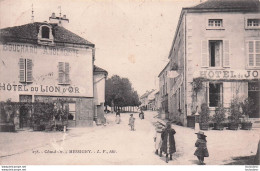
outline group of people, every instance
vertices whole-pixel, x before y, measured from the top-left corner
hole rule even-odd
[[[133,114],[130,114],[129,123],[128,125],[130,126],[130,130],[133,131],[135,131],[134,124],[135,126],[135,117],[134,119]],[[121,121],[120,116],[120,109],[118,109],[116,113],[116,123],[119,124],[120,124]],[[141,120],[144,119],[144,114],[142,110],[141,111],[139,114],[139,117]]]
[[[167,122],[166,125],[166,126],[163,124],[159,122],[157,122],[155,126],[156,126],[155,137],[154,135],[155,149],[155,154],[160,156],[161,158],[163,153],[165,153],[166,157],[166,162],[167,164],[169,160],[172,160],[172,156],[176,151],[176,149],[174,135],[177,132],[172,128],[171,127],[171,122]],[[197,138],[198,138],[195,144],[195,148],[196,146],[197,148],[194,154],[198,159],[200,164],[202,165],[206,164],[204,162],[204,157],[209,157],[209,155],[207,147],[206,135],[204,135],[204,132],[200,131],[197,133]]]

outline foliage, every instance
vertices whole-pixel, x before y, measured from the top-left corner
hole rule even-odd
[[[241,103],[240,104],[242,108],[242,113],[248,117],[252,114],[256,107],[254,104],[254,103],[253,99],[250,99],[248,98],[246,99]]]
[[[241,117],[242,113],[240,110],[240,108],[241,106],[239,101],[238,98],[234,98],[231,102],[230,109],[230,118],[231,122],[235,123],[239,123],[239,118]]]
[[[192,84],[192,88],[194,93],[195,91],[196,95],[203,87],[203,83],[205,80],[205,78],[201,77],[197,77],[199,78],[194,78]]]
[[[215,112],[215,114],[213,116],[213,121],[217,123],[218,124],[222,123],[225,119],[225,109],[222,104],[219,104],[216,109]]]
[[[105,105],[106,105],[112,106],[112,102],[115,106],[123,107],[124,106],[138,106],[141,104],[139,100],[139,97],[137,93],[132,87],[132,85],[128,78],[122,78],[116,75],[113,75],[112,77],[106,80],[105,97]]]
[[[205,103],[204,102],[201,106],[200,119],[200,123],[208,123],[209,121],[209,113],[210,113],[208,105]]]

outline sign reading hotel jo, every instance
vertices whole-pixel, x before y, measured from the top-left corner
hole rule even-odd
[[[260,70],[218,70],[214,69],[216,70],[202,70],[194,72],[193,78],[201,77],[212,80],[245,80],[260,79]]]

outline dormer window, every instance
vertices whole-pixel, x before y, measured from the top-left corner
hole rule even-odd
[[[50,45],[54,45],[54,40],[52,32],[52,28],[51,25],[48,24],[47,26],[47,24],[45,25],[40,26],[38,34],[38,42],[39,44]]]
[[[49,39],[50,29],[49,27],[43,26],[42,29],[42,38],[44,38]]]

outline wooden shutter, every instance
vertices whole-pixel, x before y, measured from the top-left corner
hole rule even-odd
[[[19,60],[19,74],[20,82],[25,82],[25,59],[21,58]]]
[[[69,71],[70,71],[69,67],[69,63],[65,63],[65,83],[69,83],[70,79],[69,78]]]
[[[32,82],[32,59],[26,59],[26,82]]]
[[[64,62],[59,62],[58,67],[59,74],[59,78],[58,79],[60,84],[64,83]]]
[[[224,40],[223,43],[223,66],[226,67],[230,67],[230,55],[229,52],[230,54],[230,49],[229,40]]]
[[[256,65],[256,66],[260,66],[260,41],[255,41],[255,59],[256,63],[255,61]]]
[[[204,40],[203,40],[201,44],[201,66],[204,67],[208,67],[209,65],[209,60],[208,45],[208,41]]]
[[[248,48],[248,66],[254,66],[254,62],[255,64],[254,59],[254,41],[248,41],[247,45],[248,44],[247,50]]]

